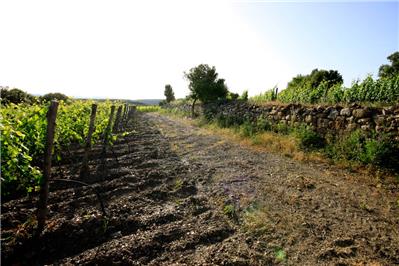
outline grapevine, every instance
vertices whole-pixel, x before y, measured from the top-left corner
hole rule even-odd
[[[0,126],[1,132],[1,181],[2,195],[7,196],[16,192],[23,193],[25,192],[30,193],[39,190],[39,186],[42,176],[40,168],[45,145],[46,131],[47,124],[46,119],[48,104],[35,104],[31,105],[23,104],[10,104],[1,108],[1,122]],[[61,159],[61,153],[64,149],[73,144],[83,146],[88,131],[90,112],[93,101],[74,100],[69,102],[60,101],[56,122],[56,127],[54,143],[54,157],[57,161]],[[94,131],[92,139],[93,144],[99,143],[103,136],[106,127],[108,123],[110,108],[113,103],[109,101],[95,103],[98,105]],[[108,139],[115,140],[115,135]]]

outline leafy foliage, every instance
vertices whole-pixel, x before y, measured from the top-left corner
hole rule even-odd
[[[323,148],[325,144],[325,141],[323,137],[322,137],[306,125],[302,125],[294,129],[294,133],[297,138],[299,141],[299,147],[304,150],[313,150]]]
[[[201,64],[196,67],[190,69],[188,73],[185,73],[185,78],[189,81],[190,97],[194,100],[199,100],[205,103],[220,99],[225,99],[228,93],[226,85],[224,84],[225,80],[223,79],[218,79],[218,74],[215,67],[211,67],[205,64]]]
[[[331,88],[334,86],[344,83],[342,77],[337,70],[321,70],[315,69],[308,75],[299,75],[293,78],[288,84],[287,88],[281,92],[278,96],[279,100],[283,102],[309,103],[313,104],[319,102],[324,101]]]
[[[395,103],[399,101],[399,74],[383,79],[374,79],[370,76],[366,77],[363,81],[357,81],[353,82],[351,87],[347,88],[341,84],[337,83],[331,86],[325,81],[323,81],[315,88],[310,87],[306,82],[302,87],[298,87],[294,89],[288,89],[284,90],[278,95],[278,99],[283,102],[290,103],[328,103],[332,104],[339,103],[370,102]]]
[[[171,85],[168,84],[166,85],[165,86],[164,94],[166,98],[166,102],[169,103],[172,101],[176,100],[175,99],[174,93]]]
[[[15,104],[24,103],[29,103],[27,104],[33,103],[37,101],[36,97],[19,89],[16,88],[10,89],[7,87],[1,87],[0,93],[1,99],[1,104],[5,105],[11,103]]]
[[[238,98],[241,100],[246,101],[248,100],[248,90],[244,90],[246,91],[243,91],[242,95]]]
[[[273,88],[268,90],[263,93],[260,94],[255,96],[251,97],[251,101],[256,102],[265,102],[274,101],[277,99],[278,89],[279,88],[275,87]]]
[[[231,92],[228,92],[227,97],[228,100],[237,100],[239,98],[239,94]]]
[[[40,100],[47,101],[55,100],[60,101],[65,101],[69,99],[69,97],[64,94],[60,93],[49,93],[47,94],[46,94],[40,97],[42,99]]]
[[[387,57],[391,64],[389,65],[384,65],[380,66],[379,71],[379,77],[382,78],[387,78],[398,75],[399,73],[399,52],[397,51]]]
[[[399,170],[399,157],[396,155],[399,154],[399,143],[391,137],[387,135],[376,135],[373,132],[372,136],[368,136],[359,130],[358,130],[339,138],[333,138],[329,139],[325,151],[330,158],[337,160],[357,161],[362,164],[368,164],[390,169],[397,171]]]
[[[41,164],[41,159],[45,148],[47,120],[46,119],[48,104],[41,105],[39,104],[30,105],[24,104],[11,104],[1,109],[1,142],[2,152],[1,161],[2,183],[2,195],[6,195],[19,191],[24,191],[31,192],[37,189],[43,175],[38,168]],[[74,101],[71,103],[60,102],[56,122],[57,123],[54,142],[54,152],[55,158],[60,159],[61,151],[72,143],[79,144],[83,144],[88,131],[90,113],[91,109],[92,101]],[[92,137],[93,142],[99,141],[102,137],[108,122],[110,110],[111,102],[102,102],[96,104],[98,105],[96,117],[95,130]]]
[[[137,106],[137,110],[141,112],[157,112],[161,109],[160,106],[152,105],[145,105],[141,106]]]

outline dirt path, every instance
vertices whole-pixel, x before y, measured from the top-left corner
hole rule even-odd
[[[310,165],[272,154],[257,152],[229,142],[220,137],[208,134],[204,130],[158,114],[139,114],[132,125],[133,133],[117,142],[107,156],[104,167],[98,149],[93,152],[90,163],[92,175],[84,179],[79,178],[73,163],[54,169],[54,178],[64,178],[83,181],[100,190],[106,206],[108,220],[103,217],[95,194],[91,188],[79,186],[53,185],[50,195],[50,212],[46,230],[38,243],[29,240],[29,217],[34,213],[34,200],[25,198],[2,203],[2,264],[7,265],[41,265],[46,264],[87,265],[272,265],[361,265],[365,264],[384,265],[399,264],[399,208],[396,202],[399,195],[397,188],[376,187],[372,182],[358,181],[343,171],[332,170],[325,165]]]
[[[290,265],[353,264],[363,264],[390,265],[399,264],[399,207],[397,202],[399,195],[397,188],[382,188],[366,178],[354,177],[345,171],[334,169],[324,164],[315,165],[302,163],[281,156],[258,152],[230,143],[222,138],[211,135],[198,128],[158,114],[150,114],[151,119],[168,139],[177,155],[190,166],[191,171],[195,173],[197,182],[206,181],[198,190],[214,199],[221,198],[228,199],[241,214],[241,224],[235,235],[245,243],[244,250],[252,258],[251,263],[272,264],[276,261],[276,252],[283,250],[286,258],[285,262]]]

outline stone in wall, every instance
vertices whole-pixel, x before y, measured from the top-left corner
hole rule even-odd
[[[212,118],[218,114],[222,114],[228,116],[240,117],[251,121],[255,121],[261,116],[268,120],[272,124],[276,124],[281,123],[293,125],[300,123],[304,123],[312,127],[321,134],[331,133],[334,134],[340,134],[349,132],[360,129],[366,132],[375,131],[381,133],[390,133],[399,138],[399,105],[389,107],[377,108],[363,107],[357,104],[353,104],[346,107],[336,105],[334,106],[306,106],[298,104],[280,105],[257,105],[246,102],[238,101],[234,102],[227,102],[216,104],[208,104],[202,107],[201,113],[207,112]],[[191,111],[191,105],[181,108],[186,110]]]

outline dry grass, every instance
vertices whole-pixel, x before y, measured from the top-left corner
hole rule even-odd
[[[267,231],[271,229],[271,225],[272,223],[268,214],[266,210],[262,210],[256,209],[257,210],[248,211],[244,213],[243,218],[243,222],[242,226],[243,230],[256,236],[259,236],[264,234],[268,232]]]
[[[187,125],[200,127],[201,129],[198,133],[201,135],[217,135],[222,136],[224,140],[236,143],[244,147],[263,152],[269,152],[282,155],[300,161],[322,163],[326,163],[333,165],[339,169],[346,169],[353,173],[357,173],[357,178],[359,178],[359,173],[366,180],[373,180],[379,186],[381,182],[389,184],[392,183],[397,183],[399,179],[393,174],[383,171],[382,172],[372,167],[366,167],[355,162],[343,161],[337,161],[333,162],[320,152],[313,151],[311,152],[306,152],[300,149],[295,137],[291,135],[284,135],[268,131],[261,133],[259,133],[252,137],[244,136],[235,128],[221,128],[215,123],[208,124],[200,118],[195,119],[189,118],[183,118],[174,114],[166,114]]]
[[[224,138],[237,143],[243,146],[262,152],[271,152],[277,154],[282,154],[285,156],[301,161],[306,161],[325,162],[327,161],[322,154],[315,152],[304,152],[299,148],[295,137],[288,135],[283,135],[272,132],[267,132],[259,133],[252,137],[242,136],[237,129],[231,128],[221,128],[214,123],[210,124],[206,124],[191,122],[202,127],[209,134],[216,134],[224,137]]]

